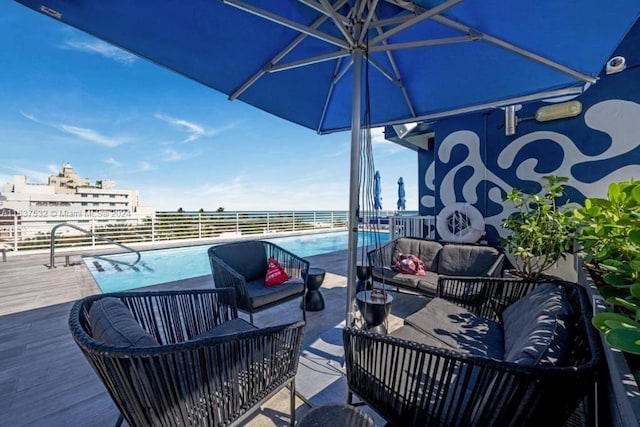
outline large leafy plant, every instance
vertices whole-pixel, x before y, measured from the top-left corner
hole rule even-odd
[[[575,224],[571,205],[567,202],[564,185],[569,178],[554,176],[545,176],[541,192],[537,194],[530,194],[516,188],[512,189],[506,196],[505,201],[513,204],[517,211],[503,220],[503,227],[510,232],[500,241],[506,250],[514,256],[517,273],[523,277],[534,278],[538,277],[551,267],[560,259],[566,257],[566,253],[573,248]]]
[[[608,189],[607,198],[590,198],[586,200],[584,208],[576,210],[575,216],[581,226],[577,237],[586,255],[586,260],[592,262],[601,274],[604,285],[599,288],[599,292],[614,309],[610,312],[604,312],[594,316],[592,321],[595,327],[605,334],[605,339],[611,346],[630,353],[640,354],[640,183],[633,181],[625,181],[617,183],[611,183]]]

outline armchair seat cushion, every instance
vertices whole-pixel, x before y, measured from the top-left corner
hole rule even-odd
[[[236,334],[253,330],[258,329],[257,327],[246,321],[239,318],[235,318],[214,327],[192,338],[194,340],[205,338],[217,337]]]
[[[457,305],[441,298],[434,298],[424,308],[405,319],[404,323],[427,337],[428,342],[423,340],[411,339],[419,342],[468,354],[502,360],[504,356],[504,340],[502,327],[496,322],[476,315]],[[437,345],[431,344],[434,340],[441,343]]]
[[[298,294],[304,293],[305,286],[303,280],[299,278],[293,278],[277,286],[265,287],[265,277],[246,282],[249,292],[251,304],[254,308],[258,308]]]

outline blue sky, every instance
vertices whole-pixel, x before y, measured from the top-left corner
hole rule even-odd
[[[223,95],[30,10],[12,1],[2,1],[0,8],[0,185],[12,180],[13,175],[26,175],[30,183],[45,183],[49,175],[57,173],[65,162],[71,163],[80,177],[115,180],[118,189],[139,189],[140,204],[162,210],[175,210],[179,207],[189,210],[224,208],[228,210],[346,210],[348,205],[350,133],[346,132],[320,136],[314,132],[270,115],[238,101],[231,102]],[[395,210],[398,177],[404,177],[408,210],[418,210],[417,153],[383,140],[381,130],[374,133],[374,160],[382,177],[383,209]]]

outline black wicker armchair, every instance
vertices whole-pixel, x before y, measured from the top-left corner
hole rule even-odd
[[[241,424],[263,403],[284,387],[289,387],[291,394],[291,426],[295,421],[295,379],[302,342],[304,322],[260,329],[238,318],[233,289],[214,290],[116,293],[87,297],[75,303],[70,314],[69,324],[72,336],[104,385],[121,414],[118,423],[124,418],[130,426],[224,426]]]
[[[250,240],[217,245],[209,248],[208,252],[215,288],[234,288],[236,292],[238,310],[249,313],[251,323],[253,323],[253,313],[266,309],[298,297],[304,298],[307,274],[310,265],[308,261],[270,242],[264,241]],[[265,279],[269,257],[274,257],[284,268],[290,279],[284,283],[270,287],[265,287]],[[306,320],[305,304],[302,302],[303,320]]]
[[[456,334],[438,328],[434,329],[445,343],[455,340],[460,347],[457,351],[435,341],[406,339],[420,334],[406,331],[408,317],[399,335],[384,336],[351,328],[344,329],[345,360],[349,392],[348,401],[352,402],[354,393],[388,420],[391,425],[436,426],[446,425],[493,426],[561,426],[591,392],[597,376],[601,355],[595,330],[591,325],[589,302],[584,290],[575,284],[556,281],[551,284],[558,287],[569,303],[571,316],[564,325],[569,332],[561,362],[553,364],[538,361],[526,366],[494,355],[481,355],[485,349],[477,347],[477,336],[488,331],[470,327],[468,333]],[[542,285],[537,282],[488,278],[440,278],[437,294],[448,308],[453,301],[460,312],[446,316],[457,327],[473,318],[502,326],[502,318],[505,308]],[[532,340],[524,343],[524,353],[531,350]],[[459,315],[459,313],[473,313],[473,317]]]

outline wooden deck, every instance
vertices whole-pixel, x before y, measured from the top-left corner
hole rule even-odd
[[[10,256],[6,263],[0,261],[0,391],[1,425],[14,426],[113,426],[118,414],[107,393],[71,338],[67,324],[70,305],[77,299],[100,292],[91,275],[82,264],[49,270],[47,255]],[[347,394],[346,383],[340,371],[340,366],[327,359],[325,346],[342,346],[338,339],[327,340],[327,333],[336,330],[345,315],[346,285],[346,250],[308,258],[313,266],[326,269],[328,273],[321,289],[327,306],[323,311],[307,313],[304,348],[296,381],[298,390],[313,405],[329,402],[345,402]],[[283,391],[268,402],[250,422],[252,426],[279,426],[288,424],[288,392]],[[277,324],[302,318],[297,300],[260,313],[254,317],[259,325]],[[396,294],[394,300],[389,328],[394,330],[400,323],[402,318],[424,306],[426,298],[403,294]],[[158,286],[164,288],[196,288],[213,286],[209,275],[197,278]],[[297,418],[309,410],[309,406],[298,398]]]

